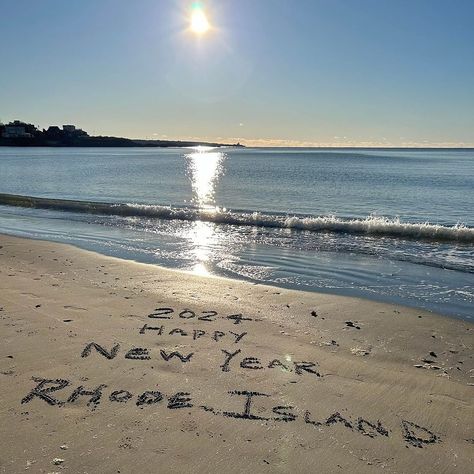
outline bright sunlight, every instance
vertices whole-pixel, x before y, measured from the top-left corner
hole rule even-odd
[[[210,26],[209,22],[203,9],[200,4],[194,4],[191,19],[191,31],[197,34],[204,34],[209,30]]]

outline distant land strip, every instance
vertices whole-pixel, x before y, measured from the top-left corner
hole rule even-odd
[[[198,146],[221,147],[244,147],[239,143],[233,144],[196,141],[130,139],[121,137],[101,136],[91,136],[86,132],[72,125],[63,125],[62,128],[55,126],[51,126],[46,129],[41,130],[34,125],[17,120],[6,124],[0,124],[0,146],[27,147],[189,147]]]

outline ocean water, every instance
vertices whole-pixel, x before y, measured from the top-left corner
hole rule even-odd
[[[474,314],[474,150],[260,149],[0,148],[0,232],[67,243],[113,256],[180,269],[202,275],[218,275],[291,288],[362,297],[422,308],[470,320]]]

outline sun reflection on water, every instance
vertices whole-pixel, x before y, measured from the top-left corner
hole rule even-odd
[[[215,189],[218,179],[223,171],[223,161],[225,157],[224,153],[217,151],[209,147],[196,147],[195,151],[186,155],[187,163],[187,172],[190,179],[193,193],[193,203],[201,208],[207,209],[215,207]]]
[[[187,167],[187,174],[191,182],[192,193],[193,193],[192,203],[202,211],[208,213],[217,211],[218,207],[216,206],[215,195],[216,186],[219,178],[224,173],[223,163],[225,159],[225,154],[213,148],[207,147],[196,147],[193,152],[185,155]],[[214,224],[197,220],[194,222],[186,236],[191,244],[191,251],[194,258],[192,272],[199,275],[210,275],[209,264],[215,255],[215,245],[217,242],[217,235],[214,229]]]

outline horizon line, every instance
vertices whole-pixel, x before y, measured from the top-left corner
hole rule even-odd
[[[181,141],[204,142],[211,143],[243,145],[250,148],[342,148],[383,149],[474,149],[474,142],[463,142],[441,141],[431,142],[427,140],[417,141],[405,141],[398,144],[392,142],[386,141],[385,137],[381,137],[383,141],[373,140],[353,140],[342,142],[319,142],[311,140],[302,140],[282,138],[255,138],[235,137],[183,136],[179,138],[165,134],[152,133],[143,137],[134,137],[107,132],[103,130],[92,130],[92,136],[98,136],[120,138],[124,138],[132,140],[161,141]],[[16,119],[4,121],[0,121],[1,126],[6,124],[15,120],[32,124],[40,130],[47,128],[27,121]],[[87,131],[84,127],[78,126],[77,127]]]

